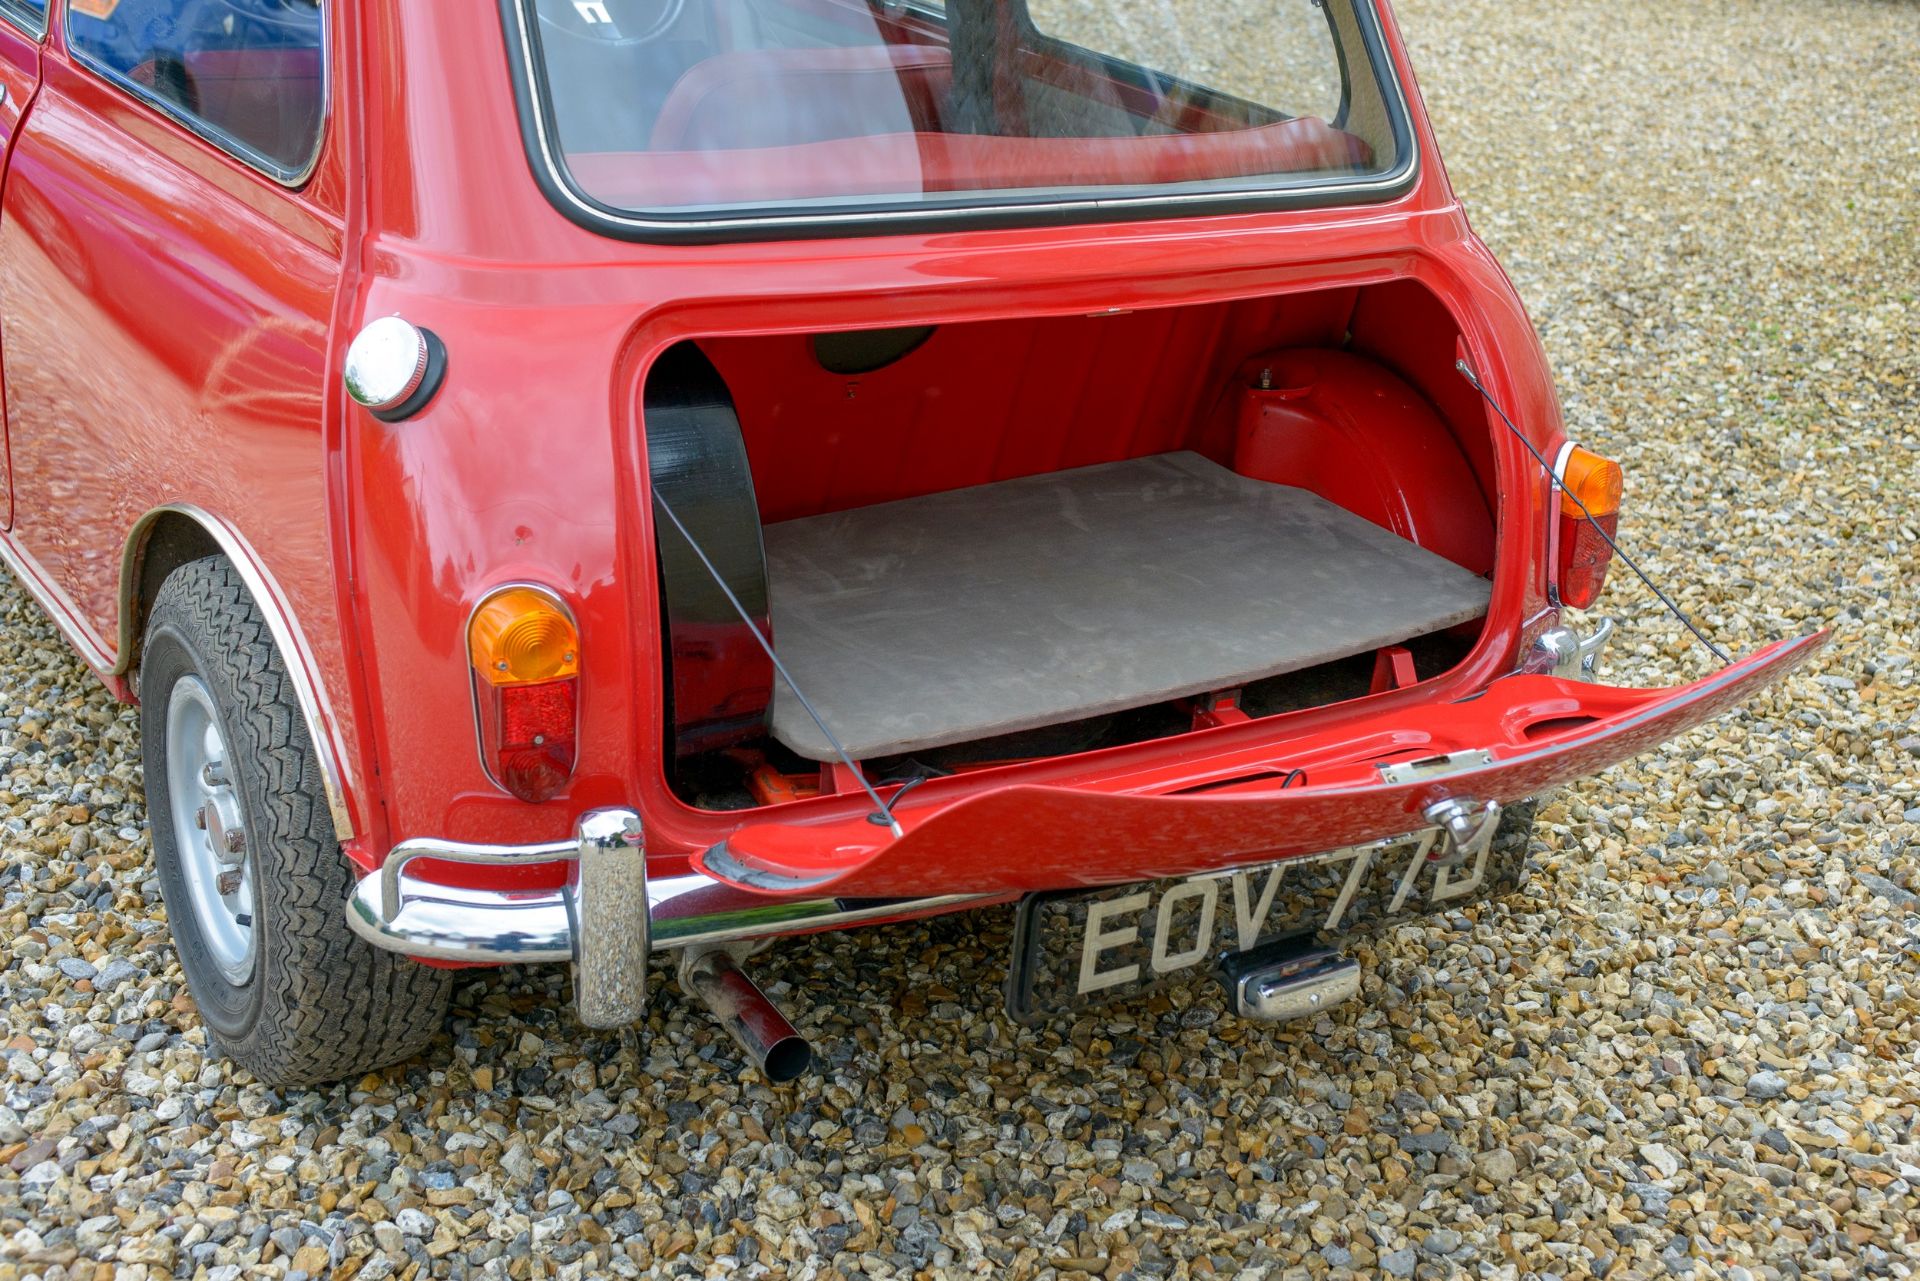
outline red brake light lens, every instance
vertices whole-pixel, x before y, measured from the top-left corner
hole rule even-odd
[[[526,801],[542,801],[560,792],[572,774],[576,753],[576,681],[571,678],[536,685],[499,687],[494,692],[498,699],[500,728],[495,770],[499,782],[512,794]]]
[[[1570,450],[1560,475],[1564,489],[1559,502],[1559,550],[1556,569],[1556,585],[1561,603],[1576,608],[1588,608],[1596,602],[1604,586],[1613,554],[1609,540],[1616,536],[1623,489],[1623,474],[1619,464],[1576,447]]]

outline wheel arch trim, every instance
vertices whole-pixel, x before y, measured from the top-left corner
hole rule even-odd
[[[337,840],[345,842],[356,834],[347,798],[346,757],[340,746],[334,715],[310,647],[289,603],[251,544],[226,520],[194,504],[168,503],[149,510],[130,529],[123,548],[119,578],[117,651],[108,675],[130,676],[138,650],[143,567],[150,536],[161,520],[169,515],[183,517],[201,528],[235,568],[261,612],[286,668],[316,756]]]

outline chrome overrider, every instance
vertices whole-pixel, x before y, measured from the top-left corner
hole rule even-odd
[[[481,845],[431,839],[409,840],[395,847],[380,869],[360,878],[345,907],[349,924],[360,937],[383,949],[426,959],[483,964],[572,962],[578,1016],[587,1027],[620,1027],[643,1016],[647,997],[647,959],[652,952],[739,942],[995,901],[997,896],[964,894],[912,899],[769,898],[740,890],[698,873],[648,880],[640,819],[632,809],[611,808],[591,811],[579,818],[573,841],[520,846]],[[566,861],[570,866],[566,885],[547,889],[479,889],[439,884],[410,869],[420,859],[475,865],[517,868]]]

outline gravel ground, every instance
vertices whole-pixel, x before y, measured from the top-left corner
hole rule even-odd
[[[565,974],[552,968],[466,982],[444,1040],[419,1062],[326,1091],[274,1093],[211,1059],[169,945],[149,864],[131,713],[112,704],[17,590],[0,586],[0,1041],[0,1277],[509,1275],[1002,1276],[1556,1275],[1908,1276],[1920,1260],[1920,1066],[1913,967],[1920,954],[1920,726],[1915,725],[1916,464],[1920,464],[1920,6],[1860,1],[1648,4],[1406,0],[1400,10],[1459,190],[1534,308],[1576,433],[1627,464],[1630,540],[1731,649],[1831,621],[1838,638],[1813,673],[1712,727],[1548,805],[1529,891],[1508,903],[1394,932],[1366,950],[1366,998],[1306,1027],[1236,1026],[1205,988],[1048,1032],[1019,1031],[989,1008],[1009,939],[1005,912],[815,941],[777,951],[762,971],[829,1057],[822,1076],[779,1091],[736,1076],[731,1043],[669,990],[650,1017],[648,1042],[582,1032],[564,1016]],[[1606,604],[1624,623],[1609,678],[1646,684],[1698,674],[1703,664],[1644,591],[1617,575]]]

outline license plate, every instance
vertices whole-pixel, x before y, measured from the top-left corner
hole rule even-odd
[[[1505,867],[1503,852],[1484,846],[1471,866],[1445,867],[1428,856],[1440,846],[1437,828],[1402,837],[1272,863],[1153,882],[1028,896],[1019,906],[1007,983],[1008,1007],[1014,1018],[1027,1023],[1087,1005],[1121,999],[1181,979],[1228,956],[1292,936],[1337,934],[1399,916],[1415,916],[1482,889],[1490,877],[1517,876],[1518,866]]]

